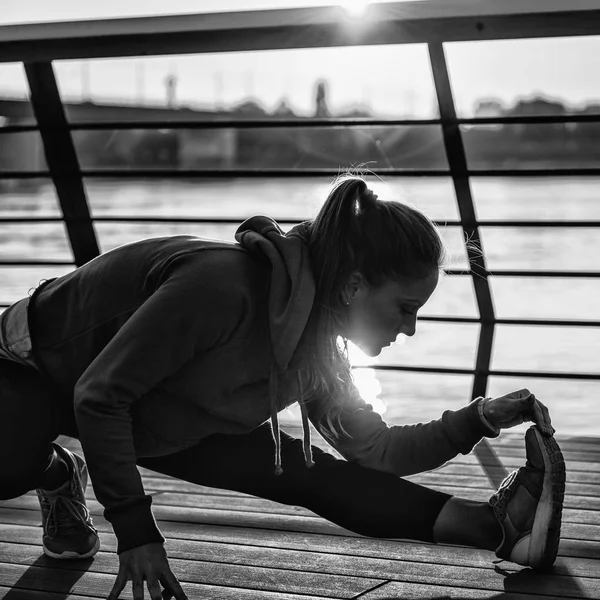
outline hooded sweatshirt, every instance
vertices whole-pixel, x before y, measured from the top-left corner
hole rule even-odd
[[[269,419],[273,420],[275,469],[280,472],[278,412],[297,400],[298,389],[285,374],[310,315],[315,293],[310,261],[302,225],[285,234],[272,219],[254,216],[239,227],[234,244],[184,235],[148,239],[122,246],[99,256],[71,273],[41,284],[29,302],[28,319],[36,365],[65,390],[66,401],[72,402],[78,431],[96,496],[116,534],[119,552],[147,543],[164,541],[151,512],[151,496],[145,494],[135,458],[167,455],[181,450],[214,433],[237,434],[251,431]],[[417,425],[388,426],[354,388],[339,419],[346,433],[327,441],[347,460],[400,477],[438,467],[460,453],[467,454],[482,437],[496,435],[479,417],[477,400],[456,411],[447,410],[439,420]],[[315,415],[321,398],[302,409],[307,467],[311,467],[308,419],[326,435]]]

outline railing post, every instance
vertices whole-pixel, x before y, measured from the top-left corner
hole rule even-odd
[[[485,396],[488,382],[495,325],[495,317],[493,304],[481,242],[473,199],[471,191],[464,145],[459,125],[456,121],[457,116],[443,47],[442,43],[428,43],[429,53],[440,114],[444,144],[458,205],[462,228],[467,242],[467,252],[480,318],[480,328],[472,393],[472,397]],[[507,472],[485,439],[475,449],[475,453],[492,484],[497,488]]]
[[[487,276],[487,270],[484,257],[481,251],[481,242],[469,180],[465,151],[460,128],[456,121],[456,112],[443,48],[442,44],[432,43],[428,45],[439,108],[444,142],[451,175],[457,199],[461,223],[465,237],[468,241],[467,250],[477,303],[480,315],[481,328],[478,346],[473,387],[473,396],[484,396],[487,388],[488,373],[490,368],[495,319],[492,297]]]
[[[69,129],[52,66],[50,62],[23,63],[29,84],[32,108],[38,124],[48,168],[55,186],[76,265],[80,266],[99,255],[99,248],[90,213],[79,164],[71,134]]]

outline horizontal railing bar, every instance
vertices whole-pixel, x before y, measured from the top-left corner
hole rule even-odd
[[[24,133],[31,132],[35,132],[39,131],[39,126],[36,124],[29,125],[10,125],[0,126],[0,134]]]
[[[522,270],[499,270],[491,270],[487,272],[488,276],[493,277],[497,276],[504,277],[529,277],[534,278],[539,277],[548,278],[546,277],[567,278],[600,278],[600,271],[562,271],[546,270],[542,271]],[[452,269],[448,269],[444,272],[449,275],[459,275],[468,276],[473,275],[472,271],[466,270]]]
[[[87,177],[105,177],[110,176],[126,178],[137,177],[149,177],[153,178],[168,177],[217,177],[221,178],[238,177],[297,177],[336,176],[340,174],[340,168],[339,168],[281,169],[234,169],[210,170],[148,169],[108,169],[102,170],[82,169],[82,176]],[[583,167],[579,168],[547,169],[471,169],[464,172],[464,176],[481,177],[538,177],[571,176],[600,176],[600,167]],[[448,169],[369,169],[368,174],[384,176],[417,177],[450,177],[458,174],[452,172]]]
[[[209,129],[232,128],[238,129],[269,128],[339,128],[409,126],[438,126],[442,124],[442,118],[426,119],[331,118],[326,119],[310,118],[280,119],[217,119],[209,121],[188,119],[176,120],[102,121],[80,121],[69,123],[70,130],[150,129]],[[445,121],[453,124],[480,125],[499,124],[550,124],[573,123],[600,123],[600,114],[566,114],[564,115],[539,115],[449,119]]]
[[[517,270],[498,270],[487,274],[490,276],[544,278],[550,277],[561,278],[600,278],[600,272],[578,271],[539,271]],[[59,259],[51,259],[40,261],[16,259],[5,259],[0,261],[0,266],[33,266],[56,265],[70,265],[74,264],[73,262]],[[452,275],[469,276],[473,274],[470,271],[462,270],[451,270],[445,270],[446,275]]]
[[[354,366],[353,369],[374,369],[384,371],[409,371],[429,373],[451,374],[468,375],[474,375],[474,369],[468,369],[445,367],[429,367],[421,366],[373,364],[368,364],[366,365]]]
[[[165,217],[155,216],[143,217],[121,216],[100,216],[91,218],[94,222],[119,223],[146,223],[201,224],[205,223],[214,224],[241,224],[247,217],[240,216],[236,218],[214,217]],[[81,219],[72,218],[66,220],[61,217],[52,216],[44,217],[4,217],[0,216],[0,223],[34,223],[61,222],[67,220],[71,222],[77,222]],[[304,221],[300,219],[282,218],[274,218],[278,223],[291,224],[297,224]]]
[[[159,178],[163,176],[177,178],[220,178],[245,177],[249,178],[256,177],[335,177],[344,171],[339,168],[320,168],[298,169],[289,168],[269,169],[257,168],[253,169],[190,170],[170,169],[155,169],[89,170],[83,169],[81,174],[85,177],[95,178],[112,177],[124,178],[141,177]],[[371,174],[424,177],[425,176],[441,176],[448,177],[452,174],[447,170],[430,169],[432,170],[407,169],[405,170],[368,170]]]
[[[560,327],[600,327],[600,321],[582,321],[560,320],[543,320],[521,319],[506,319],[500,318],[494,320],[494,323],[502,325],[522,325]],[[418,320],[430,322],[470,324],[480,324],[481,320],[475,317],[423,316],[419,316]],[[5,302],[0,302],[0,308],[6,308],[12,304]]]
[[[93,58],[201,53],[236,52],[281,49],[393,44],[436,43],[459,41],[593,35],[600,33],[600,20],[597,2],[573,0],[559,9],[555,6],[539,9],[540,2],[513,0],[508,11],[504,0],[500,9],[493,3],[459,3],[438,2],[416,3],[373,3],[363,19],[365,27],[348,26],[348,13],[341,7],[308,7],[257,11],[140,17],[132,19],[114,19],[80,22],[4,26],[0,30],[0,62]]]
[[[600,327],[600,321],[575,320],[559,319],[535,319],[513,318],[496,318],[489,321],[492,323],[502,325],[546,326],[571,327]],[[483,321],[477,317],[464,317],[430,316],[425,315],[417,317],[419,321],[469,324],[479,324]]]
[[[579,320],[551,319],[542,320],[542,319],[497,318],[492,321],[496,324],[503,325],[547,326],[568,327],[600,327],[600,321]],[[474,317],[431,316],[424,315],[418,317],[418,321],[447,323],[470,324],[481,324],[481,319]],[[8,304],[0,303],[0,307],[4,306],[8,306]],[[49,264],[46,262],[39,264],[44,265]]]
[[[447,121],[453,123],[467,125],[477,125],[498,124],[502,125],[519,124],[550,124],[573,123],[596,123],[600,122],[600,113],[593,114],[569,113],[558,115],[521,115],[494,117],[458,117],[457,119]]]
[[[16,171],[6,170],[0,170],[0,180],[11,179],[17,180],[42,179],[50,179],[50,174],[48,170],[39,170],[35,171],[29,170],[20,170]]]
[[[359,118],[334,118],[326,119],[310,118],[280,119],[217,119],[213,120],[181,119],[102,121],[81,121],[68,123],[69,129],[75,131],[111,130],[198,129],[223,129],[227,128],[242,129],[299,128],[341,128],[415,126],[438,126],[442,124],[442,120],[438,118],[430,119],[381,119]],[[443,122],[462,125],[492,125],[537,124],[586,123],[600,123],[600,114],[566,114],[562,115],[538,115],[494,117],[480,117],[449,119]],[[0,128],[0,133],[22,133],[40,130],[37,124],[27,125],[8,125]]]
[[[341,129],[361,127],[376,127],[441,125],[441,119],[370,119],[352,118],[328,119],[312,118],[280,119],[275,118],[271,119],[242,119],[200,121],[202,120],[162,120],[94,122],[74,122],[69,125],[71,130],[116,130],[139,129],[257,129],[286,128],[320,128]]]
[[[490,369],[484,372],[489,376],[510,377],[522,377],[543,378],[573,380],[600,380],[600,373],[572,373],[529,371],[521,371],[499,370]],[[371,364],[367,365],[354,366],[353,369],[370,369],[386,371],[407,371],[429,373],[470,375],[475,375],[475,369],[469,369],[438,367],[411,366],[409,365],[385,365]]]
[[[543,228],[547,227],[554,228],[566,227],[564,228],[574,227],[578,228],[585,227],[595,228],[600,227],[600,221],[587,221],[583,220],[563,221],[543,221],[521,220],[517,221],[497,220],[478,220],[476,224],[480,227],[528,227]],[[438,224],[442,225],[446,222],[438,222]],[[447,225],[451,225],[449,221]]]
[[[82,176],[92,178],[145,179],[211,178],[216,179],[229,178],[280,177],[284,178],[295,177],[335,177],[345,170],[344,169],[334,168],[308,169],[238,169],[216,170],[162,169],[125,169],[82,170]],[[408,170],[380,171],[370,170],[369,173],[373,174],[414,177],[451,177],[451,172],[444,170]],[[49,171],[27,171],[0,171],[0,179],[23,179],[50,178]]]
[[[197,223],[232,224],[241,223],[246,217],[233,218],[215,217],[183,217],[147,216],[122,216],[97,216],[92,219],[97,222],[168,223]],[[479,227],[530,227],[543,228],[547,227],[556,228],[600,228],[600,221],[537,221],[527,220],[517,221],[495,220],[481,220],[476,223]],[[14,217],[0,216],[0,223],[30,223],[61,222],[65,220],[61,217],[55,216],[39,217],[20,216]],[[438,227],[462,227],[462,222],[458,220],[433,220]],[[278,223],[297,224],[311,217],[304,219],[294,218],[279,218],[273,217]],[[72,222],[77,222],[77,219],[68,219]]]
[[[346,168],[276,169],[243,169],[211,170],[167,169],[125,169],[82,169],[82,176],[92,178],[144,179],[211,178],[227,178],[280,177],[284,178],[295,177],[336,177]],[[588,168],[544,169],[477,169],[467,170],[463,173],[456,173],[442,169],[370,169],[366,175],[394,177],[450,177],[454,175],[477,177],[560,177],[583,176],[600,176],[600,167]],[[27,171],[0,171],[0,179],[23,179],[50,178],[49,171]]]
[[[0,266],[15,267],[28,267],[33,266],[33,267],[56,266],[75,266],[75,260],[70,261],[62,259],[29,260],[27,259],[2,259],[0,262]]]

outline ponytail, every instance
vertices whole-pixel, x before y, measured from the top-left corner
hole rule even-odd
[[[360,246],[356,244],[361,236],[361,221],[366,209],[364,197],[367,186],[363,179],[347,175],[339,178],[330,193],[325,203],[310,226],[309,246],[311,255],[316,287],[316,300],[334,310],[340,307],[342,286],[354,269],[354,265],[360,262]]]

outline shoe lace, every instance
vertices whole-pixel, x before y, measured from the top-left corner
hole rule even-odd
[[[62,495],[58,495],[50,498],[42,496],[42,504],[47,511],[46,528],[48,534],[52,536],[57,535],[58,531],[65,532],[75,532],[83,528],[91,533],[97,533],[91,522],[91,516],[87,506],[76,499]]]

